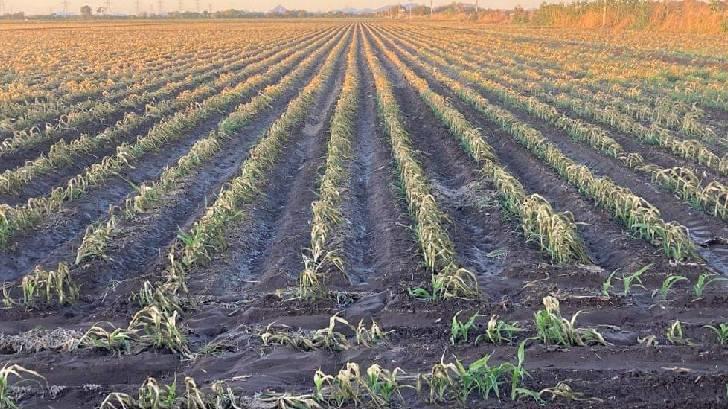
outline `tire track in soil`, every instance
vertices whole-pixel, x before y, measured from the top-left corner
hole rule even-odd
[[[414,281],[415,276],[424,278],[428,276],[418,259],[417,245],[408,226],[411,222],[404,203],[395,191],[397,184],[393,157],[385,135],[379,127],[373,79],[365,60],[361,38],[357,58],[360,76],[359,107],[353,144],[353,161],[351,165],[351,191],[345,206],[345,213],[348,217],[350,226],[349,237],[344,246],[346,259],[350,264],[349,272],[353,285],[378,290],[400,287],[400,281]]]
[[[487,292],[504,284],[500,282],[513,272],[545,261],[537,250],[525,243],[525,239],[513,224],[505,222],[505,215],[501,213],[496,192],[492,183],[483,180],[476,165],[417,93],[404,79],[398,70],[373,42],[375,53],[382,63],[394,85],[394,92],[401,109],[403,122],[410,135],[414,148],[418,150],[419,160],[432,187],[438,203],[448,218],[447,230],[454,243],[460,264],[478,275],[480,286]],[[504,257],[496,257],[492,253],[504,250],[508,254]]]
[[[220,113],[191,130],[181,141],[158,152],[151,152],[143,161],[119,176],[91,189],[84,197],[77,200],[37,228],[19,235],[11,248],[0,252],[0,280],[15,280],[39,263],[53,260],[54,251],[65,243],[77,247],[82,240],[86,226],[106,216],[109,206],[118,205],[139,185],[145,181],[157,179],[165,167],[173,165],[198,140],[214,129],[220,120],[236,108],[232,108]],[[249,100],[252,96],[245,99],[241,104]]]
[[[432,89],[444,96],[472,123],[484,132],[502,165],[523,184],[527,191],[539,194],[547,199],[557,211],[571,211],[578,223],[578,230],[585,243],[590,257],[596,265],[610,271],[620,268],[624,271],[635,271],[650,262],[655,263],[656,269],[669,268],[669,262],[658,248],[652,246],[640,239],[632,238],[604,211],[582,197],[573,187],[562,181],[556,173],[530,154],[527,150],[515,142],[512,137],[484,118],[476,111],[418,67],[409,65],[417,74],[428,80]],[[595,277],[600,285],[603,278]]]
[[[105,156],[115,153],[118,146],[123,143],[133,143],[139,135],[145,135],[155,126],[163,121],[173,117],[177,113],[185,110],[185,108],[161,116],[147,117],[140,126],[133,128],[123,136],[119,138],[117,144],[109,144],[91,152],[83,152],[71,164],[60,167],[34,178],[30,182],[23,186],[19,193],[9,194],[0,194],[0,203],[5,203],[12,206],[25,204],[28,198],[46,195],[56,186],[65,185],[68,181],[79,173],[84,171],[87,166],[97,162]],[[198,84],[190,84],[170,95],[169,100],[174,100],[184,92],[207,86],[211,86],[216,79],[233,71],[227,70],[208,80]],[[97,129],[74,130],[79,132],[77,136],[83,133],[90,135],[96,135],[108,127],[113,127],[116,121],[107,122],[103,121],[94,125]],[[277,63],[296,51],[292,45],[289,51],[281,50],[280,58],[275,59],[272,64]],[[47,152],[47,147],[42,149],[34,149],[33,156],[20,159],[21,164],[28,160],[32,160],[43,152]],[[141,115],[145,112],[146,107],[138,107],[123,111],[121,117],[131,112]],[[266,66],[249,74],[242,82],[265,71]],[[259,57],[255,56],[247,56],[252,64],[270,56]],[[229,65],[235,61],[228,61]],[[254,94],[255,90],[249,93]],[[307,40],[302,40],[302,44]]]

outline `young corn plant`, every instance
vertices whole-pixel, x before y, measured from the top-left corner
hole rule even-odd
[[[476,345],[481,341],[495,344],[510,343],[514,338],[516,333],[523,331],[515,322],[511,323],[498,319],[498,315],[492,315],[486,326],[485,334],[478,335],[475,341]]]
[[[613,285],[612,280],[618,271],[619,270],[616,270],[612,272],[602,284],[602,288],[601,293],[604,297],[609,298],[610,296],[610,291]]]
[[[468,320],[463,322],[458,319],[459,314],[463,311],[459,311],[453,316],[451,324],[451,333],[450,340],[451,344],[464,343],[468,342],[470,332],[475,328],[475,322],[477,318],[482,316],[477,313],[473,314]]]
[[[644,288],[642,284],[641,276],[653,266],[653,264],[649,264],[630,274],[624,274],[622,278],[623,286],[623,295],[626,296],[629,294],[633,286],[638,286]]]
[[[696,300],[702,298],[706,287],[711,284],[722,281],[728,281],[728,278],[718,276],[718,274],[706,272],[700,275],[694,284],[692,288],[694,296]]]
[[[19,381],[32,380],[37,382],[41,380],[45,381],[45,378],[37,372],[23,367],[16,364],[5,364],[0,370],[0,407],[10,409],[18,409],[18,406],[10,394],[11,380],[16,377]]]
[[[398,376],[406,374],[403,370],[398,367],[392,370],[384,369],[376,363],[367,368],[367,374],[366,378],[367,388],[375,405],[381,407],[390,405],[394,394],[399,394],[401,386],[398,383]]]
[[[576,327],[576,320],[581,311],[574,314],[570,320],[562,317],[560,311],[559,301],[554,297],[548,296],[543,299],[544,309],[536,312],[534,317],[538,336],[544,344],[553,344],[567,346],[583,346],[591,344],[599,344],[606,345],[606,342],[601,334],[595,330],[590,328],[580,328]]]
[[[461,404],[465,404],[472,393],[477,392],[482,398],[487,399],[492,395],[500,399],[503,384],[510,383],[511,397],[514,400],[518,399],[526,389],[523,386],[523,381],[528,375],[524,367],[525,357],[525,342],[522,342],[519,346],[515,363],[505,362],[495,365],[490,365],[490,355],[486,355],[466,366],[458,360],[453,363],[444,363],[444,356],[440,362],[434,365],[428,374],[420,374],[418,378],[418,386],[425,382],[429,388],[429,398],[431,402],[446,402],[453,399],[458,400]]]
[[[660,289],[654,290],[652,294],[653,298],[659,293],[662,300],[666,300],[668,294],[670,290],[677,282],[684,281],[688,281],[687,277],[676,275],[671,275],[666,277],[662,284]]]

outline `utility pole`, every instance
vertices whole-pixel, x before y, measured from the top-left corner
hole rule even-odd
[[[479,0],[476,0],[475,3],[475,16],[476,20],[478,19],[479,9]]]
[[[111,15],[111,0],[106,0],[106,13],[107,15]]]
[[[200,0],[196,0],[196,13],[198,13],[199,14],[201,10],[200,9]]]
[[[136,0],[135,7],[136,5],[136,15],[139,16],[141,15],[140,2],[140,0]]]
[[[183,12],[184,2],[183,0],[179,0],[178,5],[178,12],[181,14]]]
[[[163,12],[163,0],[158,0],[158,7],[157,12],[159,16],[161,16]]]
[[[430,0],[430,17],[432,18],[434,13],[433,4],[433,0]]]
[[[62,5],[62,12],[64,17],[68,15],[68,0],[63,0]]]

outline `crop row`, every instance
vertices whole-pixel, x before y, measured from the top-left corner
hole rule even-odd
[[[99,99],[112,102],[132,94],[142,93],[149,89],[159,86],[165,82],[184,78],[185,74],[175,74],[179,72],[185,72],[198,66],[201,61],[213,61],[227,58],[236,53],[232,50],[226,50],[226,52],[217,54],[206,53],[195,56],[180,55],[179,63],[163,69],[145,71],[143,77],[121,82],[115,84],[113,90],[108,90],[104,92],[94,92],[94,96],[103,98],[87,99],[75,104],[69,104],[62,99],[28,104],[5,104],[3,111],[4,120],[0,121],[0,136],[4,133],[15,133],[50,121],[56,118],[55,122],[60,126],[73,123],[73,118],[82,112],[92,110]],[[176,78],[169,78],[172,74]]]
[[[490,60],[493,67],[507,65],[522,74],[548,75],[558,79],[558,83],[569,88],[582,84],[590,90],[602,90],[611,94],[615,93],[626,99],[653,107],[658,124],[664,125],[673,122],[678,130],[685,128],[686,134],[698,137],[706,131],[705,127],[696,127],[695,116],[703,112],[696,104],[715,108],[726,107],[727,95],[719,96],[719,90],[725,86],[725,78],[712,69],[695,69],[642,59],[636,61],[621,54],[616,58],[600,53],[594,53],[590,48],[578,49],[570,45],[556,48],[549,46],[549,53],[545,54],[542,48],[519,42],[492,38],[487,41],[470,35],[449,33],[448,42],[450,46],[472,50],[476,48],[483,51],[478,57],[497,55]],[[425,30],[410,30],[403,31],[409,37]],[[437,33],[428,33],[428,38],[437,38]],[[522,62],[517,66],[508,62]],[[681,74],[673,74],[676,69]],[[499,45],[494,46],[492,39]],[[649,80],[642,79],[649,76]]]
[[[140,137],[132,144],[122,144],[117,147],[116,154],[106,157],[100,162],[87,167],[83,173],[73,178],[64,186],[55,187],[48,196],[28,199],[27,204],[12,208],[6,205],[0,206],[0,246],[7,245],[13,235],[37,225],[47,217],[63,207],[65,202],[76,199],[82,195],[91,187],[99,184],[133,163],[147,153],[157,150],[171,142],[182,138],[190,131],[214,115],[224,111],[239,103],[249,94],[296,64],[303,56],[301,52],[297,52],[276,65],[269,67],[265,73],[254,76],[209,98],[198,104],[194,104],[186,109],[177,113],[169,119],[157,124],[145,135]]]
[[[294,129],[302,123],[316,98],[321,95],[347,42],[344,37],[330,52],[324,63],[310,81],[288,105],[282,115],[270,126],[262,137],[251,149],[239,172],[218,195],[215,200],[192,226],[170,249],[168,256],[169,263],[165,271],[166,280],[154,289],[146,282],[141,293],[149,296],[140,298],[142,308],[133,316],[128,329],[129,333],[152,338],[152,345],[187,354],[185,340],[176,324],[181,308],[178,299],[179,294],[186,292],[186,273],[193,267],[209,260],[212,254],[221,251],[225,245],[225,231],[231,224],[245,217],[243,206],[254,203],[260,199],[261,191],[268,181],[270,171],[279,160],[285,144],[292,134]]]
[[[413,71],[377,37],[374,38],[380,49],[399,70],[407,81],[419,94],[425,102],[458,140],[465,150],[482,168],[483,174],[493,181],[501,197],[503,205],[508,212],[515,215],[520,219],[523,232],[528,240],[537,242],[542,250],[548,253],[554,262],[561,263],[587,260],[586,253],[578,234],[572,215],[556,212],[544,197],[534,194],[529,196],[520,182],[498,163],[492,148],[478,130],[458,111],[449,104],[444,97],[431,90],[427,82]],[[408,60],[416,58],[407,53]]]
[[[185,155],[180,158],[175,165],[165,169],[156,181],[140,185],[135,195],[126,200],[118,217],[129,219],[136,215],[149,211],[164,201],[165,197],[175,190],[181,181],[206,163],[224,147],[225,142],[231,138],[253,119],[277,101],[310,71],[326,49],[330,47],[336,37],[332,37],[327,43],[319,47],[319,44],[299,44],[301,56],[310,53],[304,60],[297,64],[295,69],[284,76],[277,83],[269,85],[249,101],[240,105],[224,119],[220,121],[216,129],[196,142]],[[110,239],[119,232],[116,215],[112,213],[108,221],[89,226],[76,256],[76,263],[95,257],[100,258],[106,257],[105,250]]]
[[[299,279],[300,296],[309,297],[321,294],[325,291],[327,274],[334,268],[346,274],[342,249],[343,239],[340,229],[345,220],[342,204],[349,185],[351,175],[349,163],[352,156],[352,139],[354,131],[353,125],[359,105],[358,94],[360,81],[357,60],[359,41],[359,32],[355,31],[353,40],[347,56],[347,66],[341,90],[330,125],[330,138],[327,145],[327,153],[324,173],[320,181],[319,198],[312,203],[312,213],[310,239],[310,246],[303,255],[304,267]]]
[[[691,205],[703,209],[709,214],[728,221],[728,188],[716,179],[705,186],[692,170],[684,167],[664,168],[652,163],[646,162],[639,153],[627,151],[601,128],[577,119],[571,118],[549,105],[533,97],[525,96],[490,79],[492,75],[479,73],[478,66],[470,61],[471,55],[459,56],[453,53],[417,42],[416,45],[425,57],[440,64],[453,68],[448,62],[454,62],[463,78],[476,84],[485,91],[493,95],[511,107],[525,111],[532,115],[548,122],[555,127],[564,131],[575,141],[585,143],[605,155],[620,160],[624,165],[637,171],[644,172],[665,188],[677,194]],[[500,79],[504,78],[506,74],[500,73]],[[435,52],[421,51],[425,49]]]
[[[417,159],[408,134],[403,125],[399,107],[394,94],[391,83],[379,60],[374,54],[369,42],[366,38],[363,42],[367,61],[374,78],[378,111],[385,131],[390,139],[390,143],[403,192],[414,224],[414,229],[426,267],[432,274],[432,291],[430,295],[436,298],[473,297],[478,293],[477,278],[472,272],[458,265],[453,242],[449,236],[445,227],[446,219],[445,213],[439,207],[432,193],[431,188],[422,168]]]
[[[215,94],[225,87],[245,77],[263,69],[293,53],[292,44],[301,44],[301,41],[287,41],[263,53],[254,53],[250,56],[241,60],[236,58],[234,62],[218,69],[208,71],[204,74],[191,77],[169,88],[188,88],[194,85],[198,87],[182,93],[175,99],[169,100],[165,99],[155,104],[147,105],[145,114],[127,113],[124,118],[113,126],[106,129],[97,135],[91,137],[83,135],[69,143],[62,139],[50,147],[47,155],[42,155],[18,168],[0,173],[0,193],[8,193],[15,192],[34,178],[57,168],[71,164],[77,158],[84,154],[92,153],[106,146],[116,146],[125,137],[146,124],[163,119],[168,115]],[[155,92],[154,100],[160,99],[160,93]]]
[[[0,147],[0,157],[9,155],[21,149],[27,149],[44,142],[54,140],[66,129],[82,127],[100,119],[129,110],[137,110],[154,101],[164,100],[197,82],[199,76],[207,74],[217,63],[212,63],[202,67],[194,67],[169,77],[161,77],[147,85],[141,90],[130,94],[122,100],[114,103],[104,100],[100,102],[91,101],[89,107],[63,115],[61,122],[57,125],[48,125],[42,130],[32,128],[16,132],[13,137],[3,141]],[[268,47],[277,48],[275,44],[266,44],[260,49],[253,50],[243,54],[235,53],[231,56],[226,56],[219,64],[233,64],[237,67],[242,67],[241,63],[261,58],[260,51]],[[283,47],[291,43],[290,39],[277,46]],[[162,88],[155,91],[148,91],[158,87],[163,84]]]
[[[716,179],[705,186],[693,170],[684,167],[664,168],[652,163],[646,162],[640,154],[635,152],[628,152],[602,129],[589,123],[570,118],[553,107],[532,97],[527,97],[497,83],[473,69],[473,63],[468,62],[469,58],[459,56],[451,52],[447,53],[442,49],[438,49],[427,57],[448,66],[447,61],[454,61],[464,78],[476,84],[485,91],[494,95],[511,107],[525,111],[532,115],[548,122],[555,127],[566,132],[568,136],[576,141],[587,144],[603,154],[621,161],[624,165],[637,171],[645,173],[665,188],[677,194],[691,205],[702,209],[712,215],[728,221],[728,188]],[[426,47],[422,44],[417,43],[417,47]],[[469,67],[467,71],[461,67]]]
[[[679,260],[691,255],[694,251],[694,246],[687,233],[685,227],[678,224],[665,222],[656,207],[624,187],[618,185],[608,178],[596,176],[585,166],[575,162],[562,153],[558,147],[549,141],[536,129],[518,120],[512,113],[493,104],[472,89],[459,83],[443,73],[434,66],[424,63],[420,60],[411,62],[422,68],[482,114],[489,121],[495,123],[538,158],[548,164],[563,178],[578,188],[579,192],[592,199],[600,206],[610,211],[617,219],[621,221],[635,234],[652,243],[661,245],[668,257]],[[461,69],[453,71],[461,74]]]

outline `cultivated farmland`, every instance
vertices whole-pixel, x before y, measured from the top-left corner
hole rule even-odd
[[[0,263],[0,408],[155,408],[500,407],[711,408],[728,406],[728,42],[725,36],[565,31],[416,21],[323,19],[205,23],[138,22],[9,24],[0,30]]]

